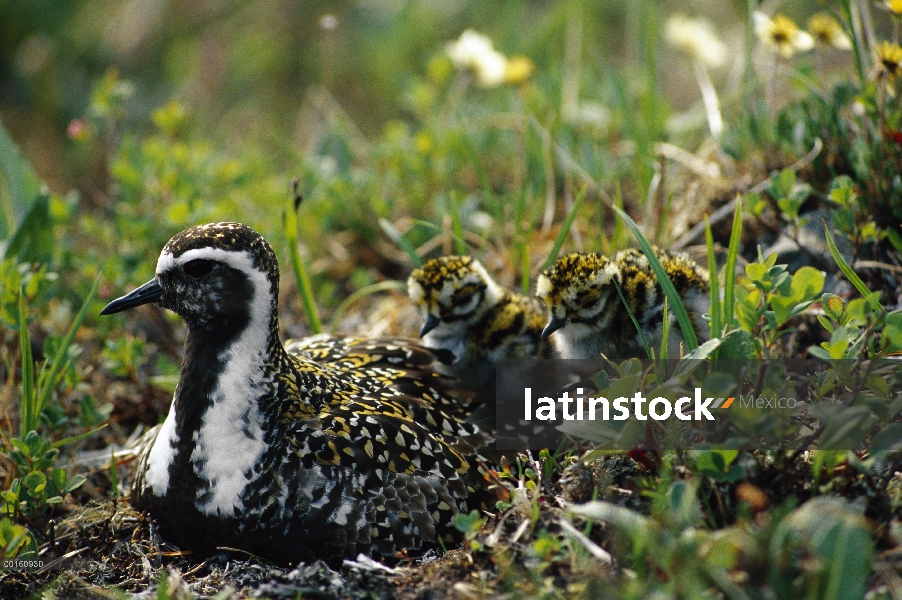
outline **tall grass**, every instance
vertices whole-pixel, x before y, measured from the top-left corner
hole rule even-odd
[[[302,198],[297,192],[297,180],[293,184],[294,196],[284,214],[284,234],[288,244],[290,260],[298,291],[300,295],[311,333],[316,334],[322,333],[323,328],[316,304],[309,276],[305,266],[300,256],[298,242],[299,234],[297,212],[300,206]]]
[[[574,221],[582,206],[589,188],[585,186],[577,195],[571,208],[565,218],[555,239],[550,252],[543,266],[543,270],[550,268],[554,263],[557,258],[563,244],[569,234]]]
[[[666,272],[655,254],[653,248],[636,223],[621,209],[613,207],[618,216],[623,220],[632,232],[642,251],[646,256],[671,307],[679,325],[687,351],[692,352],[699,346],[696,334],[682,300]]]
[[[25,291],[20,289],[18,311],[22,372],[22,397],[20,435],[23,440],[29,432],[38,430],[42,413],[73,359],[69,352],[76,334],[86,316],[87,312],[99,286],[101,275],[98,274],[76,317],[52,358],[43,363],[37,373],[35,373],[26,313]]]

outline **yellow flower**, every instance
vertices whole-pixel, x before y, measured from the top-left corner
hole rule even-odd
[[[756,35],[765,48],[772,52],[779,54],[782,58],[790,58],[796,53],[811,50],[814,46],[814,40],[811,35],[800,29],[794,21],[782,14],[777,14],[772,19],[760,11],[756,11],[753,15]]]
[[[883,41],[875,48],[875,63],[870,75],[873,80],[882,80],[886,78],[887,82],[891,84],[902,74],[902,48],[897,44],[887,41]]]
[[[720,67],[727,61],[728,47],[719,39],[711,22],[705,19],[694,19],[682,14],[676,13],[668,18],[665,28],[665,33],[668,43],[709,67]]]
[[[529,57],[518,55],[510,58],[507,63],[506,76],[506,82],[510,84],[518,84],[526,81],[535,73],[535,66]]]
[[[506,81],[508,62],[505,56],[495,50],[490,38],[471,29],[463,32],[458,40],[447,44],[446,52],[456,68],[461,69],[469,69],[473,74],[478,85],[485,87],[496,87]]]
[[[883,3],[884,7],[893,13],[897,15],[902,15],[902,0],[885,0]]]
[[[835,18],[824,12],[813,15],[808,22],[808,31],[817,43],[827,46],[832,46],[839,49],[850,50],[852,47],[851,41]]]

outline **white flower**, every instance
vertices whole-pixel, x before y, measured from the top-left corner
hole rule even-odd
[[[718,36],[711,22],[705,19],[689,17],[683,14],[675,13],[668,18],[665,28],[665,35],[669,44],[691,56],[709,67],[720,67],[727,61],[728,49]]]
[[[469,29],[463,32],[457,40],[446,45],[446,52],[457,69],[468,69],[473,72],[477,84],[483,87],[494,87],[502,84],[506,81],[508,61],[506,57],[494,49],[492,42],[488,37],[473,30]]]
[[[825,46],[831,46],[838,49],[847,50],[852,49],[852,44],[850,39],[842,29],[841,25],[828,13],[819,13],[810,17],[808,24],[808,30],[816,42]]]
[[[760,11],[755,11],[753,18],[755,26],[755,33],[765,48],[772,52],[777,53],[783,58],[790,58],[796,53],[810,50],[815,46],[814,38],[808,33],[800,29],[796,23],[784,15],[780,14],[775,15],[772,19]]]

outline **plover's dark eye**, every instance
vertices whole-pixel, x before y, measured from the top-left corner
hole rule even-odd
[[[184,272],[192,278],[200,278],[205,276],[211,272],[213,268],[213,261],[204,259],[196,259],[186,263],[183,267]]]

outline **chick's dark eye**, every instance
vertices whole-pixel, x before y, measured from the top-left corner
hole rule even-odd
[[[601,295],[591,290],[585,290],[577,294],[576,302],[580,307],[585,309],[594,306],[598,301]]]
[[[202,259],[196,259],[186,263],[183,267],[184,272],[192,278],[200,278],[205,276],[211,272],[213,268],[213,261]]]

